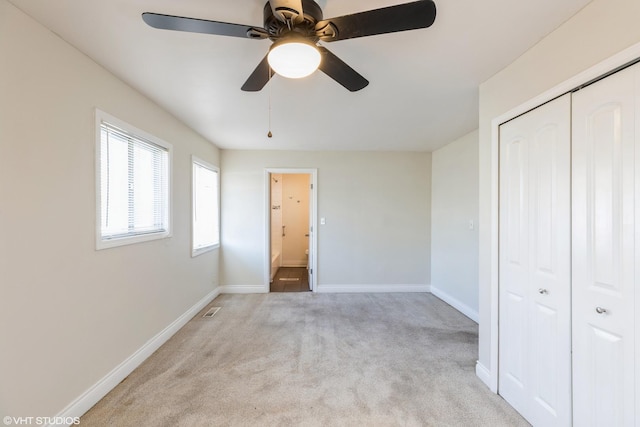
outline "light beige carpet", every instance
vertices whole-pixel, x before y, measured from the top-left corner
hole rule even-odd
[[[81,426],[512,426],[528,425],[504,400],[490,392],[474,374],[477,351],[477,325],[446,304],[429,294],[349,294],[273,293],[257,295],[222,295],[215,300],[93,408],[81,418]],[[201,318],[202,314],[211,306],[223,307],[213,318]]]

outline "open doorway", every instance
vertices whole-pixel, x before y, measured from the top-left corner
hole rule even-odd
[[[309,170],[291,169],[269,169],[266,174],[267,210],[267,260],[265,264],[268,280],[268,291],[273,292],[297,292],[312,291],[314,287],[314,268],[316,256],[314,232],[316,199],[315,194],[316,173],[314,169]]]

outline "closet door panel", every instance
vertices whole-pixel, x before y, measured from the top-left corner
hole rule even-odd
[[[531,391],[535,408],[533,422],[537,425],[566,425],[570,423],[570,352],[570,174],[570,138],[568,118],[569,100],[567,96],[554,107],[554,117],[563,117],[562,121],[550,121],[536,131],[531,148],[530,176],[533,184],[530,191],[531,209],[530,219],[531,235],[530,255],[533,293],[532,328],[533,343],[537,360],[532,360]]]
[[[578,395],[586,395],[590,400],[590,404],[595,405],[587,425],[600,426],[607,425],[624,426],[622,412],[613,410],[618,406],[623,406],[624,381],[623,377],[624,371],[624,354],[622,337],[589,324],[586,351],[589,351],[591,383],[588,390],[579,391]],[[583,356],[577,356],[577,361],[581,360]],[[576,415],[577,420],[582,421],[580,416]]]
[[[574,417],[576,426],[602,425],[633,426],[635,417],[634,369],[635,337],[634,305],[635,301],[634,277],[636,268],[634,262],[635,168],[635,77],[639,69],[635,66],[617,73],[575,93],[573,99],[572,210],[573,224],[572,235],[573,339]]]
[[[534,425],[571,425],[570,366],[570,163],[570,96],[565,96],[538,108],[500,127],[500,308],[499,393]]]
[[[558,310],[553,307],[549,307],[542,304],[536,303],[534,312],[533,345],[542,350],[538,352],[538,362],[533,361],[532,370],[532,393],[535,404],[543,407],[545,411],[557,416],[558,400],[558,378],[565,374],[560,371],[557,354],[558,350],[557,340],[548,339],[558,334]]]
[[[530,345],[522,331],[528,330],[528,323],[527,313],[529,280],[528,235],[528,160],[528,140],[516,131],[507,128],[501,135],[501,160],[504,167],[501,171],[501,216],[502,220],[501,245],[501,292],[500,296],[501,316],[501,335],[504,341],[510,343],[500,347],[501,374],[500,379],[501,394],[520,412],[524,414],[528,411],[527,405],[528,374],[525,372]]]

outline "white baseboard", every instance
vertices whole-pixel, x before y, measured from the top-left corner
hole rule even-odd
[[[489,389],[495,393],[497,393],[497,389],[493,388],[493,382],[491,377],[491,373],[484,365],[477,361],[476,364],[476,374],[479,378]]]
[[[307,267],[307,262],[306,260],[298,261],[291,261],[291,260],[287,262],[283,261],[281,267],[289,267],[296,268]]]
[[[320,293],[405,293],[412,292],[427,293],[431,290],[429,285],[417,284],[408,285],[398,284],[392,285],[317,285],[316,291]]]
[[[431,293],[435,296],[442,300],[475,322],[479,324],[479,315],[478,311],[473,309],[460,301],[446,292],[438,288],[437,286],[431,285]]]
[[[226,285],[221,287],[221,294],[246,294],[265,293],[269,293],[269,288],[262,285]]]
[[[220,286],[208,294],[163,330],[152,338],[134,353],[117,366],[110,372],[71,403],[56,416],[56,418],[70,419],[81,416],[85,413],[131,373],[134,370],[179,330],[201,310],[221,293]]]

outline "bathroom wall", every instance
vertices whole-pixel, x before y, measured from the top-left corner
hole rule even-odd
[[[309,208],[310,176],[307,174],[282,174],[282,224],[285,228],[284,233],[281,233],[282,249],[282,266],[291,267],[303,267],[307,265],[307,260],[305,251],[309,246]]]

